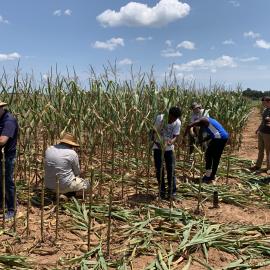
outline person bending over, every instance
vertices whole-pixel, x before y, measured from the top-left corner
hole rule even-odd
[[[212,118],[208,117],[204,117],[199,119],[188,125],[185,131],[184,136],[185,137],[191,128],[197,126],[202,128],[207,133],[207,137],[203,139],[205,141],[210,140],[205,153],[205,167],[206,171],[202,181],[206,183],[211,183],[215,178],[221,157],[224,149],[229,137],[228,133],[222,125],[216,120]]]

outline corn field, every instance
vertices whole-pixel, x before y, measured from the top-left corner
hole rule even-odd
[[[32,77],[15,77],[12,84],[5,74],[0,80],[1,90],[1,99],[9,104],[9,110],[17,117],[20,128],[15,177],[19,205],[23,205],[23,215],[15,218],[12,224],[7,225],[1,230],[2,244],[5,250],[0,258],[0,265],[17,269],[192,269],[195,263],[204,269],[217,269],[216,265],[211,265],[211,254],[214,250],[231,256],[229,260],[224,259],[221,269],[253,269],[262,267],[270,264],[269,225],[237,224],[220,224],[203,216],[206,205],[211,204],[213,192],[217,190],[222,206],[226,204],[242,208],[249,207],[252,201],[259,203],[255,206],[269,208],[270,194],[262,179],[257,177],[246,170],[252,161],[238,159],[231,154],[241,147],[243,131],[251,109],[251,103],[242,96],[240,88],[230,92],[217,84],[208,88],[196,89],[196,84],[173,81],[158,86],[151,76],[120,82],[116,79],[112,80],[106,75],[89,79],[89,86],[82,86],[78,80],[58,75],[49,77],[38,85]],[[230,132],[230,140],[219,171],[222,185],[203,187],[192,180],[202,174],[202,154],[198,148],[191,165],[187,160],[187,147],[176,144],[178,201],[190,200],[196,209],[197,200],[201,210],[199,215],[184,209],[179,203],[170,201],[168,204],[155,199],[158,189],[154,173],[149,132],[153,127],[155,116],[159,113],[166,113],[171,106],[179,106],[182,111],[182,133],[190,118],[190,104],[195,101],[199,102]],[[47,147],[56,143],[65,131],[73,133],[80,145],[78,152],[82,169],[91,183],[91,189],[82,201],[74,199],[68,202],[51,202],[44,191],[44,154]],[[41,268],[30,254],[40,254],[47,256],[57,254],[66,242],[78,241],[76,253],[63,252],[52,268]],[[28,241],[33,244],[22,250],[11,249],[13,244],[23,243]],[[72,240],[65,240],[64,236],[66,231],[77,236]],[[33,234],[33,223],[37,224],[39,234]],[[141,257],[146,261],[143,266],[137,262]],[[232,178],[238,184],[228,185]]]

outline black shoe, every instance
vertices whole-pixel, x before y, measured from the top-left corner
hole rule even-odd
[[[172,199],[173,200],[177,199],[176,198],[176,192],[173,192],[171,195],[169,192],[168,196],[168,200]]]
[[[202,178],[202,182],[207,184],[211,184],[214,179],[214,177],[210,176],[206,176],[206,175]]]
[[[159,197],[163,200],[167,199],[166,198],[166,197],[165,193],[161,192],[163,193],[159,193]]]

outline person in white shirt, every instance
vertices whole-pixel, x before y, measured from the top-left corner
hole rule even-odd
[[[194,127],[190,129],[189,134],[189,155],[193,155],[192,154],[194,151],[194,144],[199,141],[202,141],[206,134],[203,134],[202,129],[197,127]],[[190,124],[198,120],[203,117],[209,117],[209,110],[203,109],[201,104],[197,103],[198,102],[193,102],[191,106],[192,112],[191,117]],[[206,147],[205,143],[201,145],[200,145],[205,151]]]
[[[76,141],[73,135],[69,133],[65,133],[60,141],[60,143],[49,147],[45,153],[45,187],[53,192],[57,192],[57,176],[59,180],[59,192],[62,194],[70,194],[75,195],[77,191],[85,190],[89,188],[89,181],[86,180],[79,177],[80,173],[80,169],[79,160],[77,153],[72,149],[79,146]]]
[[[178,137],[180,133],[181,123],[180,119],[181,115],[181,110],[177,107],[170,107],[169,112],[168,119],[164,119],[164,114],[159,114],[156,118],[154,126],[154,130],[152,134],[153,147],[155,168],[156,170],[156,175],[159,185],[159,195],[162,199],[166,199],[166,189],[164,177],[163,158],[166,166],[168,185],[168,197],[175,197],[176,193],[175,163],[174,144]]]

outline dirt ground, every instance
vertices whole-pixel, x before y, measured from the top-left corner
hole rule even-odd
[[[71,217],[61,214],[60,221],[59,239],[55,242],[55,216],[52,209],[45,210],[45,219],[44,244],[41,240],[40,229],[40,209],[35,207],[31,207],[29,233],[27,237],[27,224],[25,223],[26,209],[26,205],[19,205],[18,214],[17,235],[20,237],[13,237],[12,233],[4,233],[1,230],[0,239],[0,254],[19,254],[25,256],[35,264],[35,269],[52,269],[59,267],[58,269],[70,269],[59,264],[59,258],[70,258],[84,254],[87,250],[87,232],[83,231],[77,232],[65,228],[72,225]],[[211,202],[204,203],[203,212],[204,216],[211,221],[223,224],[230,224],[234,223],[255,225],[266,224],[270,223],[270,209],[255,207],[251,206],[244,208],[228,204],[221,204],[219,209],[211,209]],[[260,115],[258,109],[253,109],[243,135],[243,144],[240,150],[235,153],[237,156],[255,160],[257,156],[257,141],[255,131],[260,122]],[[209,251],[209,263],[218,268],[222,268],[237,257],[212,248]],[[151,263],[154,257],[150,255],[143,255],[133,259],[133,269],[141,270]],[[174,207],[193,212],[197,201],[194,199],[185,200],[174,202]],[[205,269],[197,263],[192,263],[190,270]],[[93,234],[91,240],[93,246],[97,245],[99,239]],[[100,230],[105,228],[98,228],[98,224],[93,223],[93,230]],[[161,202],[161,207],[169,207],[169,202]],[[199,251],[194,254],[199,257],[202,256]],[[157,204],[154,200],[152,204]],[[260,269],[270,269],[265,267]]]
[[[258,148],[257,143],[257,136],[255,132],[260,124],[261,120],[261,117],[258,108],[253,108],[248,119],[247,125],[244,130],[243,135],[242,147],[238,151],[234,153],[240,157],[241,157],[249,159],[256,160],[257,156],[257,152]]]

